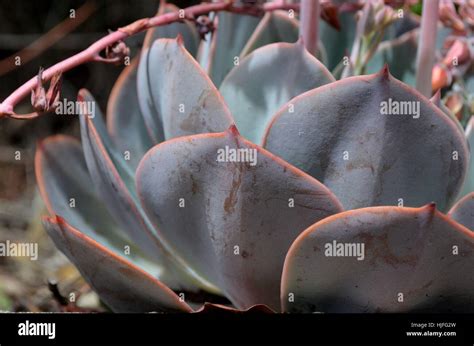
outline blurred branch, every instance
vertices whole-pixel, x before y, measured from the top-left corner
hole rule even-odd
[[[61,40],[56,42],[51,48],[58,49],[65,49],[70,50],[82,48],[86,47],[87,42],[92,42],[97,40],[103,37],[103,32],[97,32],[93,33],[71,33],[67,36],[68,40]],[[0,42],[2,42],[2,50],[21,50],[29,43],[40,39],[44,35],[38,34],[20,34],[0,33]],[[16,52],[15,56],[19,54]]]
[[[58,24],[45,34],[20,51],[0,61],[0,77],[16,68],[20,65],[15,64],[15,60],[19,58],[22,65],[34,59],[78,27],[80,25],[95,12],[96,6],[94,2],[88,1],[78,9],[74,18],[68,18]]]
[[[439,0],[424,0],[421,21],[421,30],[419,38],[419,46],[417,54],[416,67],[416,89],[425,96],[429,98],[432,92],[432,71],[435,60],[436,41],[439,12]]]
[[[300,27],[300,37],[303,37],[303,42],[306,48],[311,54],[316,55],[318,45],[319,35],[319,29],[320,7],[319,0],[301,0]]]

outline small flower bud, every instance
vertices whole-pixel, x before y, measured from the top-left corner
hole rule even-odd
[[[213,22],[208,16],[202,15],[197,18],[195,22],[196,26],[196,27],[201,38],[201,39],[205,39],[205,35],[209,33],[209,32],[213,32],[215,28]]]
[[[450,71],[442,65],[441,64],[437,64],[433,67],[432,76],[432,90],[435,91],[447,86],[451,83],[452,79],[452,77]]]
[[[395,12],[392,8],[388,6],[385,6],[382,8],[376,13],[375,18],[375,24],[376,28],[381,28],[386,26],[390,24],[397,18]]]
[[[38,111],[44,111],[47,107],[46,94],[45,90],[43,86],[43,79],[42,77],[44,69],[40,67],[37,77],[37,84],[35,88],[31,90],[31,103],[34,109]]]
[[[452,91],[448,93],[448,94],[445,98],[445,106],[460,120],[462,119],[463,97],[461,96],[463,95],[458,92],[454,92]]]
[[[456,31],[465,31],[465,26],[462,20],[457,13],[455,7],[451,1],[441,1],[439,8],[439,17],[442,22],[448,27],[450,27]]]
[[[443,63],[447,66],[452,66],[454,61],[456,61],[456,65],[462,65],[465,63],[470,61],[470,56],[471,54],[467,42],[460,40],[455,40],[451,46],[444,59],[443,58]]]
[[[106,47],[105,54],[107,60],[113,61],[118,65],[123,63],[126,57],[130,56],[130,50],[128,46],[122,41],[119,41],[110,46]]]
[[[44,69],[40,67],[37,77],[38,81],[36,87],[32,90],[31,95],[31,103],[33,107],[36,111],[42,112],[46,112],[52,110],[56,105],[59,100],[61,85],[61,73],[56,73],[52,78],[49,85],[48,91],[46,92],[43,86],[43,73]]]

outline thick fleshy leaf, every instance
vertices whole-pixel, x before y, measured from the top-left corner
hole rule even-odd
[[[232,123],[232,118],[221,96],[209,78],[199,65],[183,47],[180,38],[176,39],[160,39],[154,42],[149,51],[147,58],[143,57],[139,67],[138,83],[140,87],[149,88],[150,99],[146,102],[152,102],[153,112],[144,112],[145,122],[150,130],[156,135],[154,139],[157,144],[161,138],[167,139],[187,135],[223,131]],[[140,81],[140,69],[146,69],[147,82]]]
[[[419,35],[419,29],[415,28],[392,40],[384,41],[378,47],[376,52],[367,65],[365,72],[368,74],[377,72],[387,63],[393,76],[398,79],[411,86],[415,86],[416,64],[416,56],[418,47]],[[440,26],[438,32],[436,43],[436,48],[440,49],[445,39],[452,31]]]
[[[200,41],[200,37],[194,24],[188,21],[183,21],[182,23],[178,22],[162,26],[158,26],[147,30],[143,46],[145,49],[150,47],[156,39],[165,38],[173,39],[180,35],[183,39],[184,46],[189,53],[194,56],[196,55]],[[179,8],[174,5],[163,1],[159,8],[157,15],[160,15],[172,12],[178,12]]]
[[[355,37],[356,28],[355,13],[345,11],[339,14],[339,19],[341,26],[340,30],[337,30],[330,25],[325,21],[320,21],[320,39],[325,48],[327,53],[328,69],[332,71],[350,51]]]
[[[110,94],[107,107],[107,128],[111,138],[115,146],[127,160],[133,170],[135,170],[139,162],[148,149],[152,147],[152,142],[148,134],[139,105],[136,85],[137,81],[137,75],[138,59],[134,59],[131,64],[125,68],[117,80]]]
[[[448,108],[445,105],[441,99],[441,92],[439,89],[430,99],[430,101],[445,113],[456,125],[461,134],[464,135],[464,129],[462,125],[459,121],[454,113]]]
[[[231,127],[227,132],[215,134],[205,134],[179,138],[156,146],[147,153],[137,169],[137,190],[143,205],[152,222],[159,227],[162,236],[190,266],[221,289],[237,308],[244,309],[256,304],[264,304],[279,311],[279,285],[284,257],[290,245],[297,235],[311,223],[342,210],[340,204],[325,186],[264,150],[239,136],[235,127]]]
[[[286,258],[283,272],[281,300],[284,312],[395,312],[420,311],[440,312],[447,311],[461,312],[466,311],[472,312],[474,308],[474,233],[437,211],[432,203],[421,208],[375,207],[345,212],[328,218],[312,226],[302,233],[292,245]]]
[[[38,187],[50,215],[60,215],[68,220],[73,227],[80,229],[88,236],[113,249],[122,248],[127,241],[126,236],[121,232],[92,187],[92,181],[89,175],[80,144],[75,138],[62,135],[49,137],[38,144],[35,156],[35,170]],[[103,232],[98,235],[97,230]]]
[[[130,189],[124,182],[123,175],[117,168],[118,164],[113,159],[113,148],[107,148],[105,144],[110,141],[105,131],[100,132],[98,128],[104,128],[102,116],[97,111],[93,118],[87,113],[80,114],[82,144],[86,163],[95,186],[110,212],[130,238],[136,244],[151,258],[157,261],[164,269],[160,279],[173,288],[190,287],[191,280],[189,273],[167,249],[165,245],[160,241],[154,228],[150,223],[137,200],[134,186]],[[81,90],[78,97],[79,101],[88,100],[93,98],[85,90]],[[84,107],[80,112],[85,112]]]
[[[385,41],[380,44],[376,52],[372,58],[368,63],[365,72],[369,74],[379,72],[387,63],[393,76],[407,84],[413,86],[415,85],[416,63],[416,58],[418,43],[419,31],[418,29],[414,29],[391,41]]]
[[[82,105],[79,110],[82,117],[80,118],[87,118],[93,124],[98,137],[101,139],[104,150],[109,156],[111,161],[115,167],[128,189],[133,193],[135,189],[134,182],[134,172],[125,160],[125,156],[117,151],[113,142],[109,135],[104,119],[105,119],[97,102],[87,89],[81,89],[78,94],[77,99]]]
[[[38,186],[42,197],[50,215],[61,215],[74,227],[120,256],[126,257],[140,267],[156,276],[162,276],[163,268],[149,261],[140,249],[133,244],[127,234],[117,224],[93,188],[93,183],[89,174],[80,143],[72,137],[59,135],[48,137],[38,145],[35,157],[35,169]],[[129,253],[124,253],[125,245],[130,249]]]
[[[128,189],[133,195],[135,192],[135,183],[134,172],[125,160],[125,156],[117,151],[105,124],[104,117],[97,102],[87,89],[81,89],[77,95],[77,100],[83,105],[79,110],[81,122],[81,138],[84,131],[82,128],[84,124],[89,123],[93,126],[96,133],[96,137],[100,139],[105,154],[109,156],[110,161],[117,171],[123,182]],[[91,177],[94,178],[94,174],[89,167]],[[84,148],[84,142],[82,142],[83,150]],[[89,164],[86,155],[86,162]]]
[[[284,11],[275,11],[266,13],[247,42],[240,54],[240,58],[242,58],[259,48],[266,45],[278,42],[294,42],[298,40],[299,32],[299,22],[295,19],[289,17],[288,12]]]
[[[293,43],[299,39],[299,20],[290,17],[288,12],[284,11],[274,11],[266,13],[251,36],[240,54],[240,59],[244,58],[255,50],[261,47],[274,43],[282,42]],[[316,56],[323,64],[327,62],[327,53],[322,43],[318,41],[318,48]]]
[[[453,206],[449,212],[449,216],[472,231],[474,231],[474,192],[470,192],[462,198]]]
[[[459,223],[470,229],[470,230],[474,232],[474,192],[472,192],[465,196],[453,206],[449,213],[450,218],[451,217]]]
[[[268,150],[320,180],[337,195],[347,210],[370,206],[389,205],[419,206],[435,201],[443,211],[450,207],[459,192],[466,173],[469,160],[469,150],[466,142],[454,123],[444,113],[416,91],[392,77],[385,68],[378,74],[348,78],[310,91],[291,100],[294,112],[286,105],[275,115],[266,133],[265,146]]]
[[[461,192],[459,197],[462,197],[474,191],[474,134],[474,117],[471,117],[469,122],[466,128],[465,135],[470,147],[471,154],[471,158],[466,178]]]
[[[235,65],[234,60],[239,57],[243,49],[254,31],[258,25],[260,18],[253,16],[235,14],[223,11],[217,14],[217,30],[213,33],[214,47],[212,51],[211,61],[209,65],[211,69],[208,73],[216,86],[219,87],[222,81],[225,77]]]
[[[470,96],[472,98],[474,94],[474,67],[471,67],[471,68],[464,77],[465,87],[465,89]]]
[[[301,41],[294,43],[274,43],[258,49],[241,61],[239,65],[233,69],[222,83],[220,90],[229,107],[241,134],[248,139],[255,143],[260,143],[271,116],[282,106],[291,99],[300,94],[316,87],[335,81],[329,71],[314,57],[307,51]]]
[[[160,121],[152,121],[156,118],[159,119],[160,115],[156,106],[153,101],[153,96],[151,90],[151,86],[154,82],[155,76],[149,75],[149,66],[153,61],[153,56],[149,54],[152,45],[158,38],[165,38],[174,39],[179,36],[184,46],[191,55],[196,55],[200,40],[199,36],[194,25],[186,21],[183,23],[173,23],[169,25],[156,27],[148,30],[144,42],[137,73],[137,93],[140,110],[144,118],[147,125],[147,131],[154,144],[159,143],[164,140],[163,126]],[[163,2],[158,12],[160,14],[179,10],[175,5],[169,4]]]
[[[191,308],[183,302],[179,298],[173,291],[147,273],[107,249],[68,224],[60,217],[46,218],[43,221],[45,228],[57,247],[72,261],[79,270],[84,278],[99,295],[102,300],[115,312],[148,312],[152,311],[165,312],[192,312]]]

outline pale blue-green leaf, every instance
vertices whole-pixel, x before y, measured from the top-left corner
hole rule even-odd
[[[220,90],[229,107],[241,134],[254,143],[261,143],[262,137],[271,117],[278,109],[295,96],[314,88],[336,81],[329,72],[315,57],[308,53],[301,42],[291,43],[275,43],[259,48],[243,59],[235,69],[231,71],[222,84]]]
[[[189,21],[183,21],[182,23],[176,22],[167,25],[159,26],[149,29],[147,31],[143,45],[145,49],[150,47],[156,39],[163,38],[168,38],[173,39],[180,35],[182,36],[184,46],[191,55],[196,56],[198,48],[200,42],[200,38],[195,25]],[[165,3],[159,8],[158,15],[179,11],[178,7],[169,3]]]
[[[151,92],[151,87],[154,82],[154,76],[150,76],[148,71],[151,57],[149,54],[150,48],[155,41],[160,38],[176,38],[180,36],[184,46],[192,55],[196,55],[200,40],[199,36],[195,27],[192,23],[186,21],[183,23],[174,23],[164,26],[160,26],[147,30],[140,58],[137,74],[137,93],[140,110],[144,118],[147,125],[147,131],[154,144],[159,143],[164,140],[163,129],[160,122],[151,122],[147,119],[152,119],[159,116],[158,111],[153,103],[153,98]],[[157,13],[162,14],[179,10],[175,5],[164,3]]]
[[[144,120],[139,107],[137,91],[137,75],[138,59],[134,59],[131,64],[125,68],[119,77],[114,86],[109,97],[107,108],[107,128],[114,145],[134,171],[142,157],[152,145],[152,141],[149,137]]]
[[[474,191],[474,133],[474,117],[471,117],[466,129],[465,133],[466,139],[469,144],[471,155],[470,163],[468,169],[468,170],[463,186],[462,190],[459,196],[460,198]]]
[[[298,41],[299,31],[299,24],[298,20],[289,17],[288,11],[276,11],[272,12],[266,13],[247,42],[240,54],[240,59],[246,56],[256,49],[271,43],[282,42],[288,42],[292,43]]]
[[[332,71],[342,60],[344,56],[348,55],[352,47],[355,36],[356,27],[356,23],[353,12],[342,12],[339,16],[341,27],[339,31],[334,28],[325,21],[320,20],[320,39],[322,44],[325,48],[327,56],[327,68]]]
[[[90,177],[80,143],[72,137],[59,135],[50,137],[41,142],[37,149],[35,157],[35,170],[38,185],[41,195],[50,215],[59,215],[67,220],[74,227],[81,230],[85,234],[105,246],[118,255],[125,256],[124,247],[129,245],[130,253],[126,258],[157,276],[161,275],[162,269],[145,258],[142,252],[130,240],[127,233],[119,227],[100,198],[96,193],[93,187],[93,182]]]
[[[133,242],[137,244],[150,258],[160,264],[164,269],[160,279],[174,288],[187,287],[192,287],[189,271],[180,264],[179,260],[169,252],[159,238],[156,231],[147,218],[136,198],[134,179],[132,175],[132,188],[126,185],[123,177],[111,155],[104,143],[108,143],[107,133],[98,129],[104,127],[102,116],[96,113],[93,119],[86,113],[80,114],[82,145],[86,162],[94,185],[112,215]],[[85,90],[81,90],[78,99],[82,101],[87,99],[90,103],[92,98]]]
[[[96,193],[91,187],[93,183],[90,177],[79,141],[70,136],[59,135],[49,137],[38,144],[35,156],[35,168],[36,178],[40,193],[50,215],[59,215],[68,220],[72,226],[81,229],[84,233],[105,245],[116,250],[123,247],[128,240],[126,235],[120,230]],[[96,233],[97,230],[103,232],[100,234]]]
[[[379,74],[347,78],[307,92],[291,100],[295,112],[291,113],[287,104],[275,115],[266,133],[265,148],[320,180],[337,195],[346,209],[380,205],[392,205],[419,206],[434,201],[439,205],[440,210],[447,210],[455,200],[467,172],[470,154],[467,143],[452,120],[418,92],[394,78],[384,69]]]
[[[449,212],[449,216],[451,217],[459,223],[470,229],[470,230],[474,232],[474,192],[471,192],[458,201]]]
[[[224,11],[217,14],[218,26],[213,36],[215,41],[210,64],[211,69],[208,73],[216,86],[219,87],[222,81],[225,77],[235,65],[235,59],[239,57],[247,42],[258,25],[260,18],[253,16],[235,14]]]
[[[150,118],[145,114],[145,122],[151,129],[162,127],[165,139],[170,139],[176,137],[201,133],[219,132],[225,130],[233,121],[228,109],[222,97],[212,82],[199,65],[183,47],[180,40],[160,39],[153,44],[149,52],[148,71],[148,76],[151,82],[150,91],[156,113]]]
[[[279,292],[281,272],[285,255],[291,243],[301,231],[317,220],[341,211],[341,206],[330,191],[316,180],[241,137],[233,127],[224,133],[198,135],[180,138],[157,145],[147,153],[137,169],[137,189],[143,205],[152,222],[159,228],[161,234],[184,260],[199,273],[222,289],[238,309],[244,309],[256,304],[266,304],[275,310],[279,310]]]
[[[379,46],[376,52],[365,68],[367,74],[375,73],[381,70],[385,64],[387,64],[393,76],[407,84],[413,86],[415,85],[416,61],[417,48],[418,44],[419,30],[415,29],[404,34],[394,40],[382,42]]]
[[[473,312],[474,305],[474,233],[436,210],[434,205],[428,205],[420,208],[374,207],[345,212],[330,217],[311,226],[297,238],[291,247],[286,258],[282,277],[281,300],[284,312],[366,313],[383,312]]]
[[[54,218],[44,218],[43,223],[48,233],[56,245],[76,266],[84,278],[98,294],[103,301],[115,312],[125,313],[150,312],[192,312],[191,308],[178,297],[171,289],[148,273],[124,259],[120,257],[68,224],[62,218],[56,217]]]

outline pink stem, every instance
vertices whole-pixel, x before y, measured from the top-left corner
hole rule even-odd
[[[432,75],[432,71],[435,59],[435,54],[437,30],[439,11],[439,0],[424,0],[421,21],[421,29],[419,38],[419,42],[416,65],[417,65],[416,80],[416,89],[426,97],[431,97],[432,89],[431,85]]]
[[[316,55],[317,50],[318,46],[319,34],[319,27],[320,7],[319,0],[301,0],[300,21],[300,35],[303,39],[304,44],[306,48],[311,54]]]
[[[47,81],[53,77],[56,73],[63,73],[87,62],[96,61],[99,53],[109,46],[128,37],[156,26],[160,26],[183,20],[180,16],[179,12],[168,13],[138,20],[125,27],[120,28],[116,31],[111,33],[94,43],[86,49],[50,67],[43,72],[43,81]],[[4,100],[0,105],[0,117],[5,116],[20,119],[28,119],[33,118],[39,115],[37,112],[33,113],[21,115],[15,114],[14,107],[30,93],[36,86],[38,81],[36,75],[19,87]],[[244,7],[237,7],[231,2],[226,1],[215,3],[204,3],[186,8],[184,11],[186,19],[191,19],[212,12],[226,11],[244,14],[258,14],[255,9]],[[261,9],[264,11],[287,10],[299,10],[299,4],[275,3],[270,2],[263,4]]]

